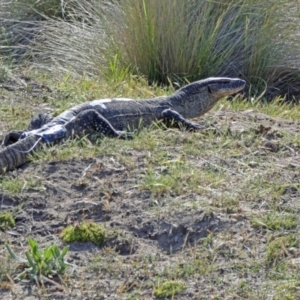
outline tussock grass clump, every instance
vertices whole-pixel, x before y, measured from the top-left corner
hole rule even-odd
[[[236,76],[241,75],[247,79],[251,86],[251,93],[258,94],[266,88],[273,93],[292,93],[294,85],[299,79],[299,70],[290,68],[290,58],[298,51],[294,44],[289,43],[294,33],[294,22],[285,23],[281,22],[283,14],[292,14],[287,9],[288,1],[229,0],[223,1],[194,1],[168,0],[162,1],[126,0],[98,1],[94,0],[72,1],[68,2],[53,0],[49,2],[41,1],[30,1],[30,8],[43,16],[42,20],[29,20],[32,28],[26,34],[26,38],[21,43],[27,50],[26,55],[32,59],[38,67],[47,68],[51,71],[63,70],[72,71],[76,74],[93,74],[115,78],[125,77],[127,73],[144,74],[151,82],[155,81],[167,83],[171,80],[181,83],[186,80],[190,81],[210,76]],[[18,1],[18,12],[28,11],[27,1]],[[12,38],[6,33],[0,40],[8,46]],[[15,13],[12,17],[19,18],[19,14]],[[6,9],[6,14],[13,14]],[[277,36],[280,29],[281,35]]]
[[[274,26],[276,21],[272,19],[276,13],[277,5],[268,1],[260,2],[255,0],[249,1],[233,1],[229,0],[220,2],[212,1],[191,1],[187,2],[178,0],[157,1],[121,0],[122,15],[125,26],[119,27],[120,19],[116,23],[110,22],[108,29],[114,38],[110,40],[110,45],[115,47],[115,51],[119,51],[121,61],[125,66],[129,65],[135,67],[149,78],[155,80],[166,80],[167,76],[179,75],[187,76],[192,80],[202,77],[218,74],[229,75],[242,73],[245,77],[256,76],[267,77],[269,70],[265,69],[278,58],[280,48],[274,48],[274,44],[270,42],[274,33]]]

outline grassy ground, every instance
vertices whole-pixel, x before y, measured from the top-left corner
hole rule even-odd
[[[300,299],[299,233],[300,168],[299,161],[300,139],[300,111],[297,105],[280,105],[280,100],[271,104],[245,102],[235,99],[230,102],[224,100],[209,113],[197,121],[206,125],[208,129],[202,132],[192,133],[170,129],[153,128],[141,131],[133,140],[126,140],[85,138],[50,147],[36,153],[28,165],[0,177],[1,210],[11,213],[16,223],[15,227],[7,218],[1,226],[0,239],[0,290],[3,299],[152,299]],[[49,111],[56,114],[77,103],[91,99],[118,96],[140,98],[148,98],[172,92],[172,88],[149,87],[142,78],[128,77],[121,81],[107,82],[67,77],[55,79],[30,73],[23,76],[12,74],[3,76],[0,85],[0,127],[2,136],[11,129],[24,128],[34,112]],[[28,249],[27,240],[34,237],[42,248],[54,244],[62,248],[67,245],[59,234],[69,225],[77,226],[92,221],[102,225],[107,232],[104,244],[98,247],[92,243],[72,242],[66,260],[77,267],[70,267],[63,275],[54,275],[42,284],[28,277],[19,280],[15,277],[25,269],[10,258],[4,244],[9,242],[14,252],[23,257]]]
[[[297,1],[188,1],[154,1],[132,0],[110,1],[19,1],[0,3],[0,141],[9,130],[26,128],[32,116],[39,112],[49,112],[55,115],[76,104],[98,98],[115,97],[149,98],[173,92],[175,87],[189,79],[223,75],[240,76],[247,81],[249,99],[238,96],[230,101],[222,100],[213,110],[197,121],[205,125],[208,130],[192,133],[155,126],[139,132],[133,140],[116,140],[95,136],[69,141],[40,150],[32,156],[32,161],[21,168],[0,176],[0,294],[2,299],[288,299],[300,299],[299,254],[300,166],[299,162],[300,134],[299,86],[298,8]],[[289,103],[279,97],[269,104],[260,96],[288,95]],[[168,88],[148,82],[169,82]]]

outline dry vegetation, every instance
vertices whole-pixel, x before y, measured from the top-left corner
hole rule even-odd
[[[295,38],[299,22],[297,2],[284,0],[277,1],[267,0],[263,1],[253,0],[200,1],[192,0],[187,1],[175,0],[156,1],[132,0],[104,0],[62,1],[58,0],[44,1],[29,1],[33,6],[28,5],[28,1],[16,0],[1,4],[0,23],[2,30],[0,37],[1,52],[10,54],[10,59],[19,61],[29,60],[29,66],[54,72],[70,72],[74,75],[86,74],[120,80],[120,74],[128,73],[146,76],[150,82],[174,83],[181,84],[185,81],[217,75],[222,76],[228,75],[234,77],[241,76],[247,80],[250,93],[257,96],[266,89],[268,97],[280,94],[291,97],[298,94],[299,78],[298,63],[295,64],[295,57],[299,57],[299,48]]]
[[[229,102],[224,100],[199,121],[209,128],[203,132],[191,133],[172,129],[152,128],[140,131],[133,140],[116,140],[92,136],[45,148],[34,155],[31,163],[0,177],[0,294],[3,299],[252,299],[300,299],[299,229],[300,195],[300,111],[297,98],[297,71],[286,68],[284,77],[281,69],[290,65],[290,56],[296,48],[291,47],[283,56],[281,43],[289,43],[289,34],[284,41],[271,44],[277,29],[273,25],[282,26],[282,33],[294,29],[279,22],[278,5],[290,4],[285,1],[222,1],[222,5],[211,1],[169,1],[165,7],[161,1],[122,0],[118,1],[28,1],[44,14],[33,22],[30,6],[20,15],[23,0],[0,4],[0,21],[2,25],[0,67],[0,138],[11,129],[24,129],[34,113],[45,111],[57,114],[78,103],[96,98],[117,97],[148,98],[171,93],[181,81],[210,75],[237,74],[237,69],[249,83],[249,96],[262,91],[254,76],[269,84],[268,95],[285,85],[294,96],[294,101],[288,103],[278,96],[270,103],[263,98],[237,96]],[[185,40],[187,31],[177,32],[186,25],[187,11],[184,3],[189,3],[194,14],[206,14],[206,22],[187,25],[191,40]],[[34,37],[25,44],[17,33],[24,30],[24,21],[34,29]],[[62,234],[66,228],[69,241],[80,234],[80,242],[64,242]],[[147,84],[156,80],[170,80],[170,85]],[[13,260],[8,249],[16,256]],[[161,37],[164,30],[167,38]],[[88,238],[93,242],[82,242]]]

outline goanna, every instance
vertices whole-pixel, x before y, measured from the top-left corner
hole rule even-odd
[[[142,126],[146,127],[150,126],[153,122],[159,121],[163,122],[167,127],[172,126],[194,131],[204,129],[201,125],[191,122],[186,119],[201,116],[211,109],[220,99],[231,95],[241,90],[245,87],[245,80],[234,78],[217,77],[196,81],[185,86],[169,96],[143,100],[124,99],[124,98],[94,100],[72,107],[54,118],[41,114],[37,118],[33,119],[27,131],[12,131],[6,135],[2,143],[3,148],[0,152],[0,173],[6,170],[10,170],[24,164],[28,161],[28,154],[34,151],[39,144],[55,142],[75,136],[80,136],[89,134],[97,131],[105,136],[124,138],[132,137],[132,133],[126,130],[134,130]]]

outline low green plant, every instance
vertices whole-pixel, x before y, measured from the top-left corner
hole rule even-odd
[[[14,227],[15,225],[15,221],[12,214],[8,212],[5,212],[0,214],[0,230],[4,230],[3,231],[10,227]]]
[[[46,246],[43,250],[39,249],[37,240],[32,239],[28,239],[29,251],[26,251],[25,254],[26,258],[22,258],[14,253],[11,248],[7,243],[6,247],[11,257],[15,260],[25,265],[25,270],[16,276],[17,279],[21,279],[29,277],[30,279],[34,279],[37,283],[47,281],[47,276],[55,275],[59,274],[63,274],[70,264],[65,261],[65,256],[70,248],[65,246],[61,252],[57,245]]]
[[[72,242],[76,241],[85,242],[91,242],[95,244],[96,245],[100,245],[104,242],[106,235],[106,230],[100,225],[94,222],[85,222],[87,223],[82,223],[75,226],[71,225],[65,228],[61,233],[62,239],[66,242]]]
[[[175,281],[166,281],[157,285],[154,289],[154,295],[157,297],[172,297],[177,294],[181,292],[186,289],[186,286],[183,284],[179,282]]]

